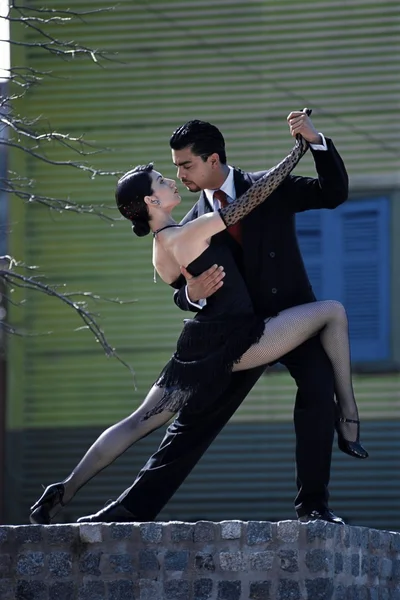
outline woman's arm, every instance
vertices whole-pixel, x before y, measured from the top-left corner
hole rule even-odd
[[[290,154],[255,183],[239,198],[234,202],[216,212],[208,213],[189,222],[178,229],[168,230],[165,239],[166,247],[179,263],[187,265],[204,250],[204,245],[209,238],[242,219],[269,197],[272,193],[283,181],[295,167],[308,148],[308,143],[301,137],[296,139],[296,143]]]
[[[239,199],[218,211],[226,227],[230,227],[249,214],[255,208],[267,199],[291,172],[308,149],[309,145],[302,137],[296,139],[296,144],[289,155],[252,185]]]

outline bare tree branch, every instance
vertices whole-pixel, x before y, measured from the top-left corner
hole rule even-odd
[[[32,42],[24,40],[7,40],[11,45],[41,48],[64,59],[67,59],[81,54],[89,56],[93,61],[100,66],[99,58],[116,62],[116,59],[111,57],[110,53],[86,47],[71,40],[69,41],[61,40],[46,32],[43,26],[50,25],[65,25],[77,19],[85,23],[83,16],[92,15],[100,13],[112,11],[114,7],[101,8],[90,11],[80,11],[64,10],[42,8],[38,9],[26,6],[20,6],[14,2],[10,2],[10,8],[20,16],[13,17],[11,12],[2,18],[12,23],[20,23],[38,34],[39,39]],[[54,16],[47,18],[32,15],[32,13],[43,15],[49,14]]]
[[[85,160],[107,150],[85,140],[83,136],[76,136],[56,130],[41,117],[32,119],[15,113],[15,106],[33,86],[45,83],[48,78],[64,79],[48,71],[38,70],[31,66],[13,65],[8,74],[6,91],[0,98],[0,150],[12,149],[23,153],[32,159],[59,167],[71,167],[90,174],[92,179],[97,176],[116,176],[121,172],[105,171],[88,164]],[[78,56],[89,59],[102,68],[102,61],[116,60],[115,55],[96,48],[89,48],[72,39],[62,39],[55,33],[55,29],[68,35],[68,25],[74,21],[85,22],[84,17],[111,11],[113,7],[84,11],[62,10],[47,8],[35,8],[10,0],[10,11],[5,18],[15,27],[19,25],[29,32],[27,38],[17,36],[7,42],[12,45],[37,49],[65,60]],[[65,304],[78,314],[84,325],[76,329],[89,329],[108,357],[114,357],[134,374],[132,367],[125,362],[108,342],[103,331],[96,321],[97,316],[88,309],[88,301],[98,302],[105,301],[125,305],[134,301],[123,301],[118,298],[104,298],[90,291],[67,292],[64,285],[49,285],[34,266],[28,266],[7,255],[0,257],[0,279],[4,288],[3,296],[10,305],[18,307],[26,303],[25,299],[20,301],[9,298],[12,287],[44,294]],[[26,178],[23,174],[9,171],[1,180],[0,191],[15,196],[28,203],[37,203],[53,211],[93,214],[107,221],[121,220],[121,216],[115,217],[108,212],[117,208],[104,205],[87,205],[64,198],[59,198],[35,192],[35,180]],[[47,335],[52,332],[35,333],[24,331],[0,319],[0,328],[9,334],[26,336]],[[62,153],[59,160],[47,157],[46,150],[49,146],[52,151],[57,147]],[[74,160],[67,160],[71,152],[79,156]]]
[[[107,340],[103,331],[98,324],[93,314],[86,309],[86,303],[73,301],[70,297],[83,295],[95,298],[96,296],[89,292],[78,292],[67,295],[59,292],[53,287],[46,284],[32,276],[28,276],[18,273],[13,270],[16,267],[24,268],[30,270],[36,270],[37,266],[28,266],[21,262],[16,261],[13,257],[6,255],[0,257],[0,265],[3,262],[9,263],[7,268],[0,267],[0,277],[6,286],[13,286],[24,289],[37,291],[58,299],[74,310],[84,322],[84,328],[90,330],[102,347],[107,356],[116,358],[119,362],[129,369],[134,377],[134,372],[131,366],[123,360],[119,356],[115,349],[111,347]],[[5,328],[8,332],[17,333],[18,331],[11,326],[0,323],[1,327]],[[102,299],[98,295],[97,299]],[[22,335],[21,330],[18,335]]]

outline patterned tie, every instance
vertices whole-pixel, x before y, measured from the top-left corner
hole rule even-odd
[[[241,223],[237,222],[226,229],[232,237],[240,244],[242,243],[241,227]],[[223,208],[229,204],[227,198],[227,196],[225,192],[221,190],[214,191],[214,198],[220,202],[221,208]]]

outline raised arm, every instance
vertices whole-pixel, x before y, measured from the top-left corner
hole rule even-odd
[[[186,266],[204,250],[204,245],[209,238],[242,219],[271,195],[273,191],[277,188],[295,167],[308,148],[308,143],[301,137],[296,139],[296,143],[290,154],[255,183],[238,199],[227,207],[222,208],[218,212],[208,213],[178,228],[167,229],[161,232],[166,249],[173,255],[178,264]]]
[[[308,143],[301,137],[296,139],[296,143],[290,154],[268,172],[248,189],[239,199],[218,211],[226,227],[231,226],[246,216],[255,208],[268,198],[272,193],[284,180],[296,166],[309,147]]]

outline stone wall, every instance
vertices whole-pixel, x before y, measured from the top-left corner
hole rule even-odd
[[[38,526],[0,526],[0,600],[301,600],[400,600],[400,534],[357,527],[335,525],[317,521],[305,524],[293,520],[275,523],[228,521],[217,523],[204,521],[195,523],[172,522],[168,523],[96,524]]]

